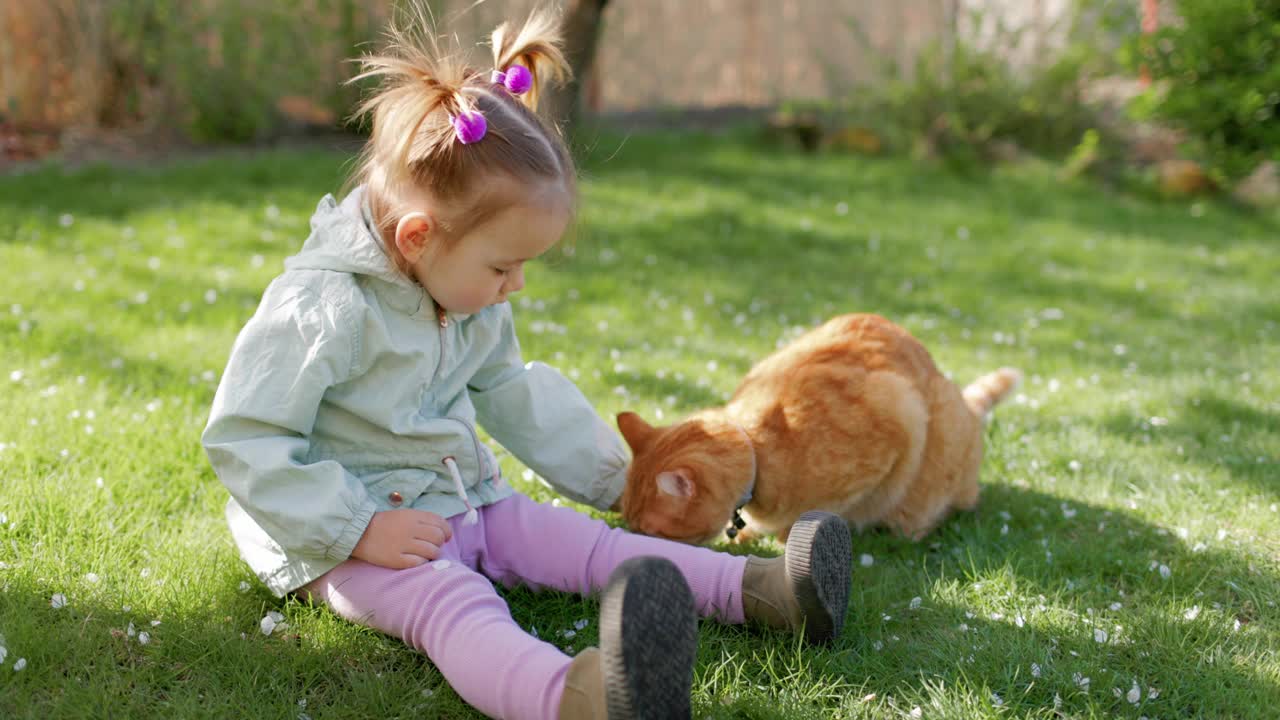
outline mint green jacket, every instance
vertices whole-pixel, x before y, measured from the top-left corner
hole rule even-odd
[[[278,597],[303,586],[347,559],[375,512],[397,508],[421,509],[449,517],[511,496],[492,450],[477,437],[476,424],[567,497],[604,510],[621,495],[628,459],[623,444],[574,384],[548,365],[522,362],[509,304],[491,306],[475,314],[438,317],[434,303],[422,288],[396,269],[377,238],[361,188],[340,203],[326,195],[311,220],[311,235],[265,292],[257,310],[236,339],[201,440],[218,477],[231,493],[225,515],[242,558]],[[443,461],[453,457],[467,501]]]

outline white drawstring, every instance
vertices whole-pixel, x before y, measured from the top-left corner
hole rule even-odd
[[[469,525],[475,525],[478,521],[478,514],[474,507],[470,504],[461,476],[454,458],[450,456],[443,459],[445,465],[449,471],[452,477],[457,495],[464,503],[468,509],[464,522]]]

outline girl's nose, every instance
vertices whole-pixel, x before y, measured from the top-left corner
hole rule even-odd
[[[523,268],[519,268],[509,273],[505,289],[507,293],[513,293],[522,290],[525,285]]]

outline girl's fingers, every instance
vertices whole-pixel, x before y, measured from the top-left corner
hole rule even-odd
[[[425,561],[429,561],[437,559],[440,554],[440,550],[437,544],[424,540],[415,538],[409,542],[404,552],[421,558]]]
[[[416,540],[422,540],[437,546],[443,545],[449,538],[446,533],[447,529],[443,529],[435,526],[424,526],[418,528],[414,538]]]
[[[420,566],[432,559],[424,557],[417,554],[407,553],[400,553],[398,557],[399,564],[392,569],[407,569]]]
[[[452,538],[452,529],[447,521],[434,516],[430,518],[420,521],[418,529],[417,536],[422,538],[429,530],[431,534],[426,539],[442,544]]]

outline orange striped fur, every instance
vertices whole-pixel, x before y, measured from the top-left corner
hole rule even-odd
[[[1009,367],[982,377],[962,391],[939,372],[926,349],[904,329],[877,315],[856,314],[836,317],[757,363],[725,406],[701,411],[678,424],[653,428],[633,412],[618,415],[618,425],[634,454],[620,506],[627,523],[636,531],[693,543],[706,543],[722,534],[756,469],[753,497],[742,511],[750,525],[739,539],[772,533],[783,539],[801,513],[815,508],[835,512],[859,529],[881,524],[915,540],[925,536],[953,509],[973,509],[979,496],[978,473],[983,451],[983,417],[1016,386],[1021,374]]]

